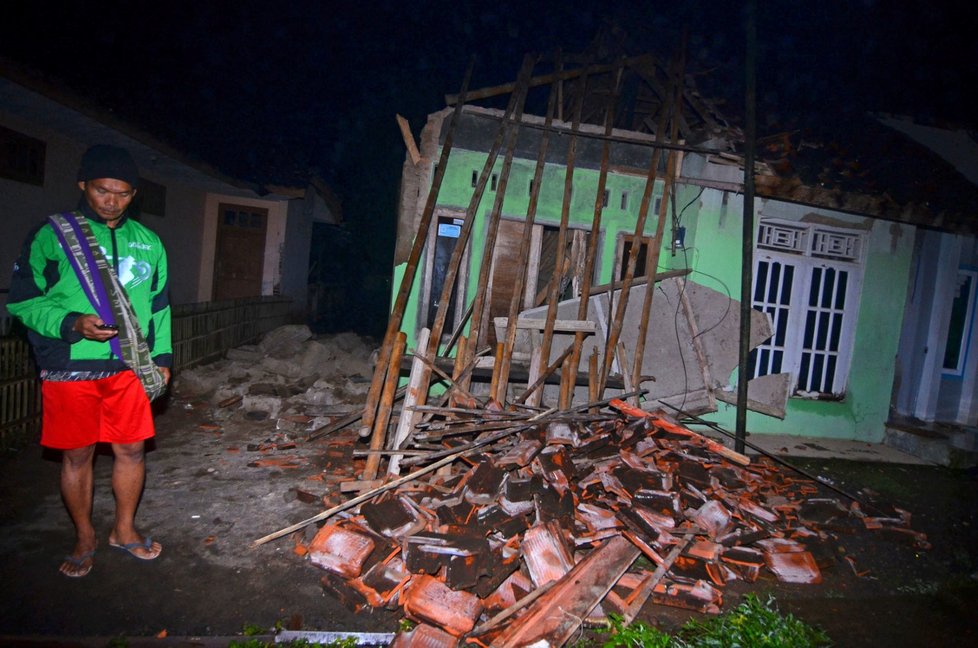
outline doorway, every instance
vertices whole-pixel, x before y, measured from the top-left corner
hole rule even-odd
[[[214,300],[224,300],[260,296],[261,292],[268,209],[225,203],[220,203],[219,212],[214,271]]]

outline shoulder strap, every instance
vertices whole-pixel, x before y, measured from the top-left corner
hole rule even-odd
[[[127,295],[113,270],[105,258],[86,220],[77,218],[72,212],[49,216],[49,220],[92,306],[104,322],[118,325],[119,334],[109,340],[112,350],[140,379],[150,399],[154,399],[165,391],[166,385],[161,372],[154,362]]]
[[[95,311],[103,321],[109,324],[115,324],[111,301],[102,277],[101,266],[108,268],[108,264],[86,222],[82,225],[72,212],[50,215],[48,218],[85,293]],[[117,357],[123,360],[118,340],[112,337],[110,344]]]

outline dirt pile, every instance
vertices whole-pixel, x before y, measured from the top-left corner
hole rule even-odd
[[[223,360],[180,372],[175,381],[174,390],[183,398],[205,398],[214,409],[213,415],[216,421],[227,419],[237,407],[242,408],[251,420],[275,419],[279,430],[315,429],[329,422],[331,416],[352,411],[365,396],[373,369],[370,358],[374,348],[368,340],[350,332],[315,337],[306,325],[291,325],[277,328],[265,335],[259,343],[229,350]]]

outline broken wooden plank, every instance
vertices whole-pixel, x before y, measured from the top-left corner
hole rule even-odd
[[[595,199],[594,214],[587,249],[577,319],[581,320],[586,319],[591,285],[593,280],[598,248],[601,244],[601,224],[610,155],[610,140],[603,143],[601,162]],[[613,132],[615,110],[622,86],[621,82],[625,59],[622,58],[616,71],[614,89],[610,96],[605,115],[605,134],[609,136]],[[570,384],[574,384],[579,364],[584,337],[583,333],[577,331],[570,359],[569,372],[571,376]]]
[[[396,336],[395,341],[391,354],[391,367],[387,373],[375,422],[370,441],[370,450],[380,450],[386,442],[388,428],[393,407],[395,393],[399,379],[400,360],[406,344],[406,334],[399,331]],[[368,456],[362,478],[367,481],[376,479],[381,457],[377,453]]]
[[[597,326],[593,321],[585,320],[555,320],[553,324],[553,330],[556,332],[584,332],[593,333],[597,331]],[[516,329],[543,330],[546,326],[546,320],[533,318],[518,318],[516,324]],[[505,317],[497,317],[493,319],[495,324],[498,328],[506,327],[509,320]]]
[[[407,120],[399,114],[396,114],[395,117],[407,150],[413,164],[416,165],[421,161],[421,156]]]
[[[665,222],[667,218],[670,192],[672,191],[676,174],[677,152],[671,151],[668,157],[666,177],[661,198],[655,235],[649,245],[654,247],[649,250],[647,258],[647,276],[655,276],[661,251]],[[643,302],[640,329],[634,352],[633,384],[638,385],[641,380],[643,361],[654,294],[655,290],[646,290]],[[682,115],[683,82],[685,62],[684,54],[678,66],[679,73],[675,83],[675,95],[670,135],[670,142],[676,142],[678,135],[680,119]]]
[[[447,169],[450,154],[472,72],[473,64],[469,64],[462,85],[459,102],[453,112],[451,121],[446,134],[439,160],[435,167],[431,185],[415,238],[389,319],[366,400],[363,417],[361,436],[367,437],[372,430],[397,333],[400,329],[409,296],[430,228],[440,187]]]
[[[618,304],[609,328],[599,380],[599,395],[603,395],[623,325],[642,240],[645,236],[645,226],[656,178],[661,149],[656,147],[653,151],[638,216],[635,225]],[[657,227],[657,234],[648,243],[646,266],[646,276],[652,276],[656,273],[661,244],[665,210],[667,202],[663,197]],[[638,373],[631,376],[633,383],[637,383],[641,372],[644,349],[644,337],[647,333],[651,305],[650,296],[655,290],[646,290],[647,309],[643,310],[640,326],[640,333],[633,361]],[[656,132],[656,143],[664,139],[663,132],[669,119],[674,119],[678,111],[676,93],[669,94],[673,101],[662,113]],[[622,376],[628,372],[622,367]]]
[[[470,337],[466,352],[467,358],[474,352],[483,335],[482,329],[488,313],[488,307],[491,290],[491,274],[493,267],[493,251],[495,247],[508,184],[516,151],[516,146],[530,78],[537,57],[526,55],[517,82],[517,90],[513,93],[517,103],[514,113],[515,121],[508,123],[506,150],[502,166],[499,172],[496,193],[486,227],[483,257],[480,264],[477,283],[473,301],[474,303],[470,329]],[[463,386],[467,386],[467,381],[463,381]]]
[[[612,407],[631,417],[653,419],[655,424],[666,429],[670,432],[696,439],[707,449],[745,467],[750,464],[750,458],[745,455],[724,446],[718,442],[701,435],[689,429],[666,420],[653,414],[632,406],[616,398],[609,401]]]
[[[420,393],[424,366],[417,353],[427,347],[429,332],[428,328],[422,328],[418,335],[414,360],[412,366],[407,389],[402,406],[402,412],[389,449],[397,449],[403,446],[417,423],[420,415],[410,408],[423,398]],[[393,455],[388,462],[387,475],[395,475],[399,474],[400,455]]]
[[[558,92],[558,82],[555,78],[549,94],[545,123],[548,128],[544,133],[538,151],[526,217],[523,224],[524,229],[518,255],[519,259],[537,258],[537,265],[530,262],[517,264],[517,275],[515,279],[509,307],[503,353],[498,364],[498,378],[496,389],[490,392],[498,402],[505,402],[505,396],[508,387],[510,368],[518,321],[518,314],[524,297],[529,271],[533,268],[532,282],[535,287],[539,255],[539,248],[532,253],[531,241],[537,231],[535,224],[536,213],[550,138],[549,128],[552,124]]]
[[[659,282],[667,279],[686,276],[693,272],[689,269],[681,269],[657,272],[651,282]],[[620,280],[614,282],[593,286],[590,291],[591,296],[620,290],[623,284]],[[650,283],[648,276],[640,278],[637,278],[632,281],[632,286],[635,287]]]
[[[471,635],[477,637],[497,627],[528,605],[536,600],[548,592],[559,582],[557,581],[550,581],[542,586],[538,587],[512,605],[501,612],[491,619],[473,629]]]
[[[573,350],[573,345],[569,345],[556,359],[553,363],[549,365],[539,377],[531,384],[527,388],[515,401],[517,403],[522,403],[527,401],[529,397],[540,389],[546,381],[561,365],[565,359],[569,357]]]
[[[554,331],[553,327],[565,271],[565,257],[569,224],[569,215],[571,203],[576,162],[577,134],[580,129],[585,93],[589,74],[586,71],[579,81],[580,88],[570,132],[565,167],[564,189],[563,193],[553,276],[550,278],[547,300],[548,306],[545,319],[545,325],[539,352],[535,357],[535,363],[530,373],[526,395],[530,396],[529,405],[539,406],[541,402],[542,392],[536,392],[530,387],[541,373],[541,368],[549,362]]]
[[[685,537],[682,542],[674,547],[661,563],[657,565],[656,569],[629,598],[629,604],[623,615],[625,625],[630,624],[639,613],[658,583],[665,577],[672,565],[690,543],[692,535]]]
[[[590,65],[580,68],[532,77],[529,81],[530,87],[549,84],[556,80],[568,80],[585,75],[593,75],[616,70],[620,64],[612,64]],[[510,93],[517,87],[515,83],[508,83],[470,91],[464,97],[469,101],[488,98]],[[649,54],[624,59],[625,64],[631,66],[652,59]],[[447,105],[454,105],[463,99],[463,94],[446,94],[445,99]]]
[[[443,457],[431,464],[380,486],[348,501],[335,506],[307,519],[264,536],[254,541],[251,546],[259,546],[275,539],[282,537],[316,522],[323,520],[368,500],[383,492],[387,491],[414,480],[452,462],[468,453],[520,431],[524,427],[516,427],[486,438],[471,442]],[[535,416],[531,421],[542,419],[556,411],[552,409]]]

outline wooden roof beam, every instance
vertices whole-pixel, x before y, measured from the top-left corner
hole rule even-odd
[[[581,67],[576,69],[536,76],[530,79],[530,87],[534,87],[549,84],[556,80],[565,80],[577,78],[586,72],[590,75],[599,74],[616,70],[619,64],[617,63]],[[466,101],[478,100],[510,93],[516,88],[516,82],[478,89],[466,94]],[[624,63],[626,67],[632,67],[653,59],[651,55],[645,54],[640,56],[632,57],[625,59]],[[445,97],[446,105],[454,105],[458,99],[458,94],[450,94]]]

